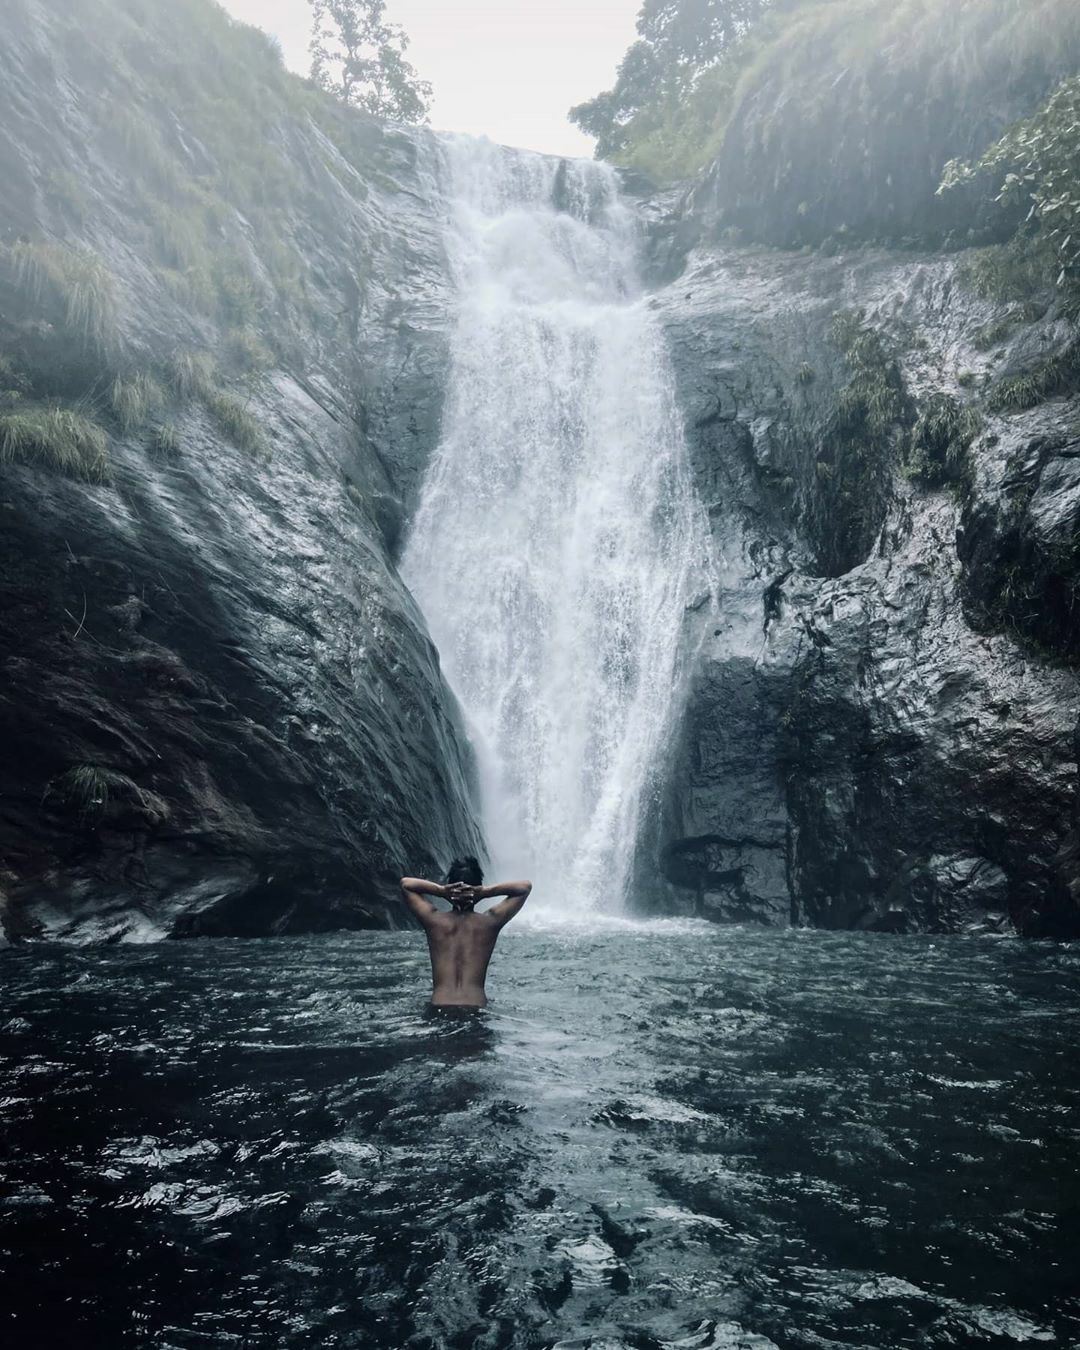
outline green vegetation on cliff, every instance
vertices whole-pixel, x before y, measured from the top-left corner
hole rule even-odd
[[[0,225],[0,395],[4,412],[2,456],[90,478],[107,474],[107,430],[173,450],[183,448],[170,412],[173,401],[197,399],[220,430],[242,448],[261,448],[265,438],[246,406],[254,384],[275,365],[301,369],[314,354],[347,352],[365,284],[364,200],[383,172],[379,165],[382,125],[283,68],[276,44],[259,31],[234,21],[212,0],[64,0],[33,11],[18,0],[10,40],[25,44],[20,58],[28,74],[47,52],[57,114],[79,129],[63,137],[68,157],[32,183],[11,178],[37,135],[12,104],[4,114],[12,148],[0,147],[0,172],[11,188]],[[311,256],[328,199],[337,213],[332,260]],[[148,277],[158,299],[136,311],[131,295],[145,295]],[[332,306],[322,299],[328,286],[344,298]]]
[[[644,0],[637,18],[638,40],[629,48],[619,66],[614,87],[571,109],[569,118],[597,141],[596,156],[648,168],[650,150],[645,146],[663,127],[670,131],[696,100],[700,84],[723,62],[732,71],[741,63],[746,36],[773,5],[785,10],[806,0]],[[661,155],[664,170],[672,171],[679,162],[693,155],[692,140],[705,138],[702,127],[695,127],[695,134],[669,136],[666,156],[662,147],[664,137],[651,149]]]
[[[977,410],[949,394],[937,393],[929,396],[921,406],[911,433],[907,468],[912,479],[928,487],[951,486],[962,489],[970,488],[971,468],[969,449],[982,429],[983,419]]]
[[[155,824],[165,820],[170,814],[168,805],[159,794],[140,787],[130,776],[96,764],[80,764],[51,780],[46,789],[45,800],[54,802],[73,811],[85,820],[98,821],[109,812],[110,806],[132,811]]]
[[[19,462],[48,468],[78,477],[101,481],[107,474],[107,439],[104,429],[83,412],[66,408],[27,405],[0,415],[0,462]]]
[[[1074,289],[1080,286],[1080,77],[1064,80],[1035,115],[1014,126],[973,165],[956,159],[947,165],[940,192],[946,192],[988,173],[1002,183],[995,199],[997,205],[1027,208],[1027,221],[1038,225],[1040,242],[1057,263],[1057,284]]]
[[[115,346],[117,338],[117,289],[114,277],[97,257],[90,252],[49,240],[19,240],[8,251],[7,260],[19,288],[42,312],[60,323],[81,342],[98,348],[106,354]]]
[[[819,243],[830,236],[903,240],[968,231],[976,215],[970,191],[934,198],[945,164],[958,155],[979,155],[1016,120],[1033,114],[1062,79],[1080,70],[1080,6],[1069,0],[804,0],[756,7],[759,11],[676,80],[653,74],[651,97],[640,97],[628,112],[620,103],[619,87],[574,111],[580,122],[599,136],[598,154],[667,182],[689,176],[715,163],[710,195],[719,222],[775,244]],[[671,0],[668,9],[711,12],[714,4]],[[1036,129],[1025,132],[1029,149]]]

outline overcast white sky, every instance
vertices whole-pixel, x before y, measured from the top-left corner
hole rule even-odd
[[[435,87],[431,119],[434,128],[486,135],[502,143],[558,154],[591,156],[593,143],[566,120],[566,109],[612,86],[617,64],[634,37],[634,20],[641,0],[387,0],[387,17],[403,26],[411,39],[408,55],[419,75]],[[306,0],[221,0],[230,13],[278,36],[290,69],[308,72],[309,6]]]

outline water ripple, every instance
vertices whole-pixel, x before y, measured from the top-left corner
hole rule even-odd
[[[3,953],[0,1250],[8,1343],[460,1350],[716,1350],[1074,1345],[1080,1334],[1072,1255],[1080,1238],[1079,1071],[1074,1050],[1080,1002],[1080,952],[1044,944],[595,924],[509,933],[496,958],[490,1013],[467,1023],[423,1021],[426,954],[414,933],[80,950],[27,947]]]

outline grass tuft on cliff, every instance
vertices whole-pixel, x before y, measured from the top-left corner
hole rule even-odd
[[[836,418],[837,429],[851,436],[864,432],[873,438],[883,437],[899,422],[903,409],[903,387],[898,368],[886,352],[880,333],[866,325],[863,315],[854,311],[840,311],[834,317],[830,331],[830,339],[844,355],[851,378],[839,396]]]
[[[172,385],[177,395],[183,398],[198,398],[204,400],[213,394],[218,388],[215,364],[211,355],[206,351],[178,352],[173,358],[170,371]]]
[[[257,420],[240,400],[223,390],[216,390],[204,399],[205,406],[218,427],[240,449],[260,452],[266,449],[265,437]]]
[[[969,487],[971,478],[970,447],[983,428],[983,419],[977,410],[947,394],[937,393],[929,397],[921,406],[911,433],[906,472],[914,480],[928,487],[954,486],[963,489]]]
[[[118,346],[119,305],[115,280],[105,265],[90,252],[53,241],[17,241],[9,252],[17,284],[31,302],[45,310],[50,319],[59,320],[85,343],[107,352]]]
[[[1009,412],[1025,410],[1055,396],[1075,393],[1080,384],[1080,337],[1046,360],[1027,370],[1007,375],[1000,379],[990,392],[988,404],[992,411]]]
[[[141,430],[152,414],[164,406],[165,392],[159,381],[147,372],[139,372],[129,378],[116,377],[110,391],[110,404],[122,431],[127,435]]]
[[[166,420],[155,427],[151,437],[151,446],[160,454],[167,457],[179,452],[181,444],[180,435],[174,423]]]
[[[108,475],[108,441],[105,431],[89,417],[72,409],[29,407],[0,414],[0,462],[17,462],[50,469],[92,481],[103,481]]]
[[[1019,234],[1006,243],[975,249],[966,254],[956,273],[956,281],[982,298],[1003,303],[1016,302],[1029,303],[1037,297],[1052,294],[1058,270],[1051,251],[1026,234]],[[1045,304],[1042,310],[1015,316],[1020,321],[1031,321],[1045,311]]]
[[[229,331],[226,335],[224,345],[225,355],[236,368],[247,374],[254,374],[268,369],[274,365],[274,356],[267,344],[251,328],[237,328]]]

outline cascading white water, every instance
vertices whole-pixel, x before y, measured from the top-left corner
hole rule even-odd
[[[484,825],[495,872],[532,875],[538,901],[561,911],[619,910],[628,883],[642,807],[670,725],[684,615],[707,533],[692,489],[667,354],[636,283],[634,221],[619,198],[615,174],[602,164],[552,159],[463,137],[447,137],[443,148],[452,213],[449,226],[460,297],[442,439],[430,469],[403,560],[403,574],[426,615],[447,679],[463,706],[480,762]]]

